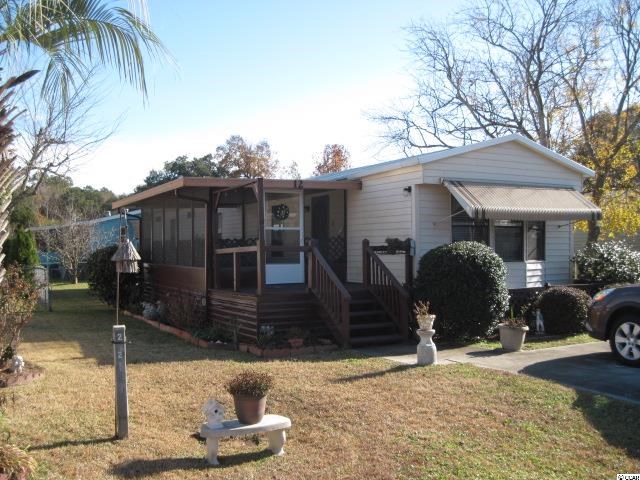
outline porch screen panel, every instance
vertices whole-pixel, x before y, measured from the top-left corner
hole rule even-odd
[[[164,263],[176,265],[177,261],[177,207],[175,199],[165,200],[164,227]]]
[[[191,266],[192,264],[193,240],[193,226],[192,203],[190,200],[180,199],[178,201],[178,265]]]
[[[152,258],[152,236],[153,214],[153,209],[145,206],[142,210],[141,229],[142,230],[141,249],[142,257],[144,261],[150,261]]]
[[[206,208],[204,203],[200,202],[193,202],[193,266],[198,267],[205,267],[205,239],[206,217]]]
[[[152,236],[152,240],[151,261],[154,263],[163,263],[164,259],[163,254],[163,207],[155,207],[151,209],[153,213]]]

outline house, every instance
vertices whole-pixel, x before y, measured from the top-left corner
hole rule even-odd
[[[319,335],[329,334],[345,346],[398,340],[408,335],[408,294],[403,285],[424,253],[442,244],[462,240],[476,240],[490,245],[507,263],[509,289],[567,283],[571,281],[572,223],[582,219],[600,219],[600,210],[581,195],[583,181],[595,172],[517,134],[457,148],[366,166],[304,180],[180,178],[114,202],[113,207],[134,206],[142,209],[141,245],[148,299],[190,296],[204,321],[236,331],[241,338],[255,342],[263,325],[272,325],[279,331],[294,325],[313,330]],[[402,255],[392,255],[381,246],[387,238],[410,239],[410,248]]]
[[[119,239],[120,221],[120,215],[108,215],[96,219],[77,221],[78,224],[86,225],[91,227],[91,232],[90,247],[91,251],[111,245],[116,245]],[[67,225],[44,225],[46,226],[31,227],[28,229],[36,235],[38,243],[38,253],[41,265],[45,266],[49,270],[51,278],[65,278],[65,272],[64,268],[60,263],[58,255],[55,251],[51,251],[46,243],[43,239],[46,238],[48,233],[52,233],[59,229],[63,228]],[[129,238],[137,248],[139,246],[140,216],[141,210],[133,210],[128,213],[127,219],[128,233]]]

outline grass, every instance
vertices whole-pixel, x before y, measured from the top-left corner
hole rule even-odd
[[[560,335],[552,336],[546,336],[539,338],[533,334],[527,333],[523,350],[535,350],[547,348],[586,343],[596,342],[600,341],[585,333],[561,336]],[[502,348],[499,340],[482,340],[473,344],[473,345],[481,348],[492,349]]]
[[[39,312],[26,332],[20,354],[47,369],[44,379],[10,390],[14,399],[8,409],[13,442],[28,449],[40,464],[34,479],[100,479],[115,478],[210,479],[401,479],[462,478],[467,479],[610,478],[616,472],[640,472],[640,430],[630,427],[640,414],[640,408],[601,397],[585,394],[545,381],[462,365],[418,368],[360,356],[348,350],[292,361],[259,361],[247,354],[201,350],[135,320],[127,319],[130,407],[130,439],[113,442],[113,379],[111,333],[114,312],[92,299],[82,287],[58,287],[54,293],[54,312]],[[268,400],[269,410],[293,418],[284,457],[276,458],[264,454],[265,440],[257,437],[221,441],[220,449],[222,466],[214,469],[204,462],[204,445],[192,437],[202,420],[200,408],[209,395],[225,403],[229,417],[233,415],[232,400],[224,390],[225,380],[249,365],[274,374],[277,382]]]

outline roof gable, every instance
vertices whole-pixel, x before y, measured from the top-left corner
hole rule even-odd
[[[491,139],[458,147],[427,153],[405,158],[350,169],[340,172],[311,177],[320,180],[340,180],[361,178],[365,176],[382,173],[400,168],[421,164],[426,164],[486,148],[511,142],[515,142],[531,150],[544,157],[584,176],[592,177],[595,173],[594,171],[519,134],[513,134]]]

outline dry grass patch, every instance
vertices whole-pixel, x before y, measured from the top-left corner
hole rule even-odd
[[[363,358],[352,352],[338,352],[292,361],[262,361],[243,353],[204,351],[129,318],[127,323],[131,414],[130,439],[113,442],[113,380],[111,334],[113,312],[96,302],[83,290],[56,290],[54,313],[40,313],[26,333],[22,355],[46,368],[46,376],[37,382],[13,389],[15,401],[9,409],[14,442],[27,447],[41,464],[35,478],[76,478],[83,479],[128,478],[198,479],[205,478],[245,479],[260,478],[294,479],[499,478],[580,478],[611,477],[614,473],[640,471],[640,432],[628,428],[628,420],[639,416],[640,408],[581,393],[547,382],[463,365],[422,368],[399,366],[383,360]],[[277,381],[267,403],[270,412],[291,416],[293,423],[282,459],[266,455],[264,438],[222,440],[220,448],[222,468],[209,467],[204,460],[204,446],[192,436],[201,423],[200,407],[209,395],[222,400],[232,415],[232,399],[224,390],[225,381],[248,365],[273,373]]]

